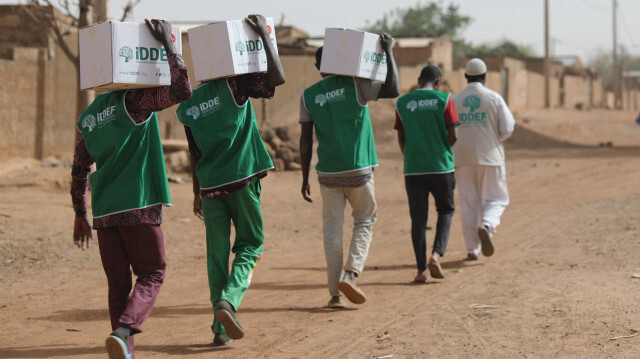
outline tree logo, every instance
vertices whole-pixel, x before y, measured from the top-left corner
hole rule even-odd
[[[244,51],[244,45],[241,41],[237,41],[235,45],[235,50],[241,55],[243,55]]]
[[[189,117],[190,115],[193,119],[194,120],[198,119],[200,115],[200,111],[199,110],[196,106],[192,106],[186,110],[186,113]]]
[[[406,108],[413,112],[418,108],[418,103],[414,100],[407,102]]]
[[[363,57],[365,61],[365,63],[368,63],[369,59],[371,55],[372,54],[368,51],[366,51],[363,56]]]
[[[83,119],[82,124],[82,128],[88,128],[89,132],[91,132],[96,125],[96,119],[93,114],[89,114]]]
[[[320,105],[320,107],[325,106],[323,105],[327,102],[327,98],[324,94],[320,94],[315,97],[315,103]]]
[[[479,97],[474,95],[471,95],[466,97],[463,101],[463,105],[464,107],[468,107],[470,108],[470,112],[473,112],[480,107],[481,103],[481,101]]]
[[[120,48],[119,52],[119,56],[124,58],[125,60],[125,62],[129,62],[129,60],[133,58],[134,54],[133,55],[133,50],[128,46],[124,46]]]

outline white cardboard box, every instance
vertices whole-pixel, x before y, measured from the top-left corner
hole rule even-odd
[[[92,88],[121,89],[162,86],[169,85],[171,77],[165,49],[160,42],[155,39],[145,23],[139,23],[109,21],[91,25],[81,29],[79,33],[80,73],[81,89]],[[180,31],[179,26],[172,26],[172,37],[178,54],[182,51]]]
[[[380,42],[379,35],[356,30],[335,28],[326,28],[325,33],[320,72],[328,74],[343,75],[364,78],[382,82],[385,82],[387,71],[387,59]]]
[[[188,36],[193,62],[196,81],[201,81],[227,77],[242,74],[267,71],[267,59],[263,44],[259,36],[245,20],[233,20],[214,23],[189,29]],[[267,29],[277,55],[277,47],[274,23],[272,18],[266,18]]]

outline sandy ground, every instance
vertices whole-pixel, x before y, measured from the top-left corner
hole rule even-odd
[[[459,215],[455,215],[448,250],[442,261],[446,278],[419,285],[411,283],[416,271],[410,240],[410,223],[402,176],[402,162],[392,131],[392,113],[388,102],[373,106],[381,165],[375,174],[379,216],[367,265],[358,282],[369,297],[366,304],[335,311],[325,308],[328,298],[321,232],[321,200],[316,180],[312,185],[313,205],[303,201],[299,193],[300,172],[272,172],[263,182],[263,209],[266,237],[265,252],[237,316],[247,332],[245,338],[226,348],[212,348],[210,326],[213,317],[208,298],[203,224],[191,213],[191,182],[170,184],[174,207],[165,210],[165,233],[169,274],[153,312],[136,340],[137,358],[639,358],[640,351],[640,127],[634,124],[635,114],[607,111],[532,111],[518,115],[518,131],[507,144],[507,166],[511,203],[495,238],[496,254],[475,262],[466,262]],[[109,332],[105,279],[96,245],[84,253],[73,246],[71,237],[73,217],[69,195],[69,164],[13,159],[0,163],[0,315],[1,321],[0,358],[104,358],[103,340]],[[435,226],[435,213],[432,205],[429,225]],[[346,224],[350,224],[350,209],[346,210]],[[345,235],[347,239],[352,226],[346,225]]]

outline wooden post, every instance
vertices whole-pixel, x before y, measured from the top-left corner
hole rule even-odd
[[[34,157],[39,160],[43,160],[44,156],[44,132],[46,112],[46,99],[47,77],[48,76],[47,69],[48,56],[47,55],[47,48],[40,48],[38,51],[38,67],[37,76],[38,80],[36,100],[35,146]]]
[[[544,64],[544,92],[545,108],[551,108],[550,79],[551,74],[550,65],[549,40],[549,7],[548,0],[545,0],[545,7],[544,11],[545,15],[545,25],[544,40],[545,44],[544,49],[545,49]]]

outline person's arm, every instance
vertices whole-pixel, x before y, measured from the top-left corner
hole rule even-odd
[[[299,122],[301,126],[301,131],[299,144],[302,170],[302,187],[301,192],[304,199],[309,202],[312,202],[310,194],[309,174],[313,148],[313,120],[310,112],[306,106],[304,100],[304,93],[300,99],[300,118]]]
[[[125,105],[132,118],[137,124],[146,121],[153,112],[160,111],[179,103],[191,97],[192,91],[185,63],[183,57],[177,53],[171,38],[171,25],[165,20],[153,20],[145,20],[149,29],[154,37],[161,42],[167,52],[167,56],[170,69],[171,80],[171,84],[166,86],[151,88],[138,89],[127,91],[125,99]]]
[[[381,45],[385,53],[387,61],[387,72],[385,82],[380,89],[378,94],[378,98],[394,98],[400,95],[399,86],[399,79],[397,67],[394,59],[392,50],[393,42],[393,38],[389,34],[382,32],[380,36]]]
[[[451,147],[456,143],[457,139],[458,132],[457,128],[461,123],[458,116],[453,102],[451,96],[449,96],[446,106],[444,111],[445,123],[448,133],[448,139]]]
[[[309,202],[313,202],[310,196],[311,194],[310,190],[309,177],[313,146],[313,122],[303,122],[301,125],[300,146],[300,150],[302,173],[302,185],[301,192],[304,199]]]
[[[395,113],[396,119],[394,127],[394,128],[397,132],[398,143],[402,153],[404,156],[404,150],[406,142],[406,138],[405,133],[403,126],[402,120],[397,110],[397,108]]]
[[[90,223],[87,214],[87,205],[86,198],[90,169],[93,161],[88,152],[81,132],[77,128],[76,133],[76,146],[74,154],[74,160],[72,168],[72,180],[70,193],[72,197],[73,206],[75,213],[73,236],[74,242],[79,249],[88,249],[92,238],[92,232]]]
[[[511,112],[506,104],[504,100],[501,96],[497,96],[497,107],[498,129],[501,142],[504,141],[510,137],[513,133],[515,125],[515,120]]]
[[[285,83],[285,75],[278,54],[277,54],[268,32],[265,17],[257,14],[252,14],[247,17],[246,21],[251,27],[260,37],[263,43],[267,60],[267,67],[268,85],[271,87],[275,87]]]
[[[398,129],[397,132],[398,143],[400,148],[403,155],[403,157],[405,153],[404,150],[406,142],[406,138],[404,130],[400,129]]]
[[[200,188],[198,178],[196,172],[196,166],[201,157],[201,153],[196,143],[190,128],[185,125],[184,127],[186,138],[187,138],[190,157],[190,163],[192,178],[192,188],[194,196],[193,211],[196,216],[202,220],[203,220],[202,207],[200,193]]]

